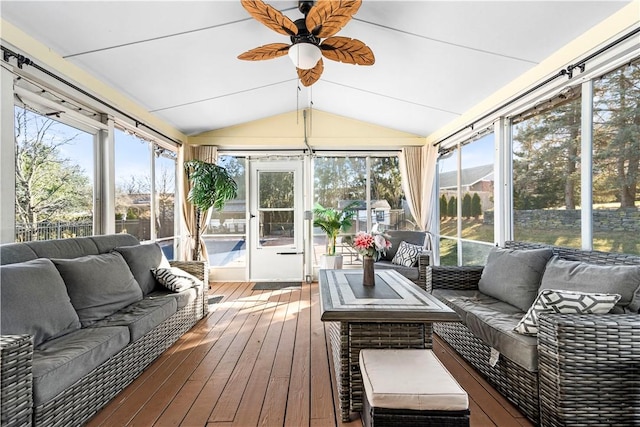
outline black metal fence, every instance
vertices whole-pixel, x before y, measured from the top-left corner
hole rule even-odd
[[[34,225],[16,223],[16,242],[20,242],[42,240],[48,240],[65,238],[90,236],[93,235],[93,226],[92,222],[41,222]]]
[[[88,221],[80,222],[61,222],[41,222],[34,225],[21,223],[16,223],[16,234],[15,241],[20,242],[69,238],[90,236],[94,235],[92,222]],[[149,219],[133,219],[129,220],[116,220],[116,233],[128,233],[134,235],[141,241],[150,240],[151,230],[151,225]],[[163,224],[160,224],[156,231],[158,238],[169,237],[174,236],[174,228],[173,221],[167,221]]]

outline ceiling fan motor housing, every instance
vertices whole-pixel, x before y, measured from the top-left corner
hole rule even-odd
[[[306,26],[306,22],[305,18],[300,18],[294,22],[298,29],[298,34],[290,36],[291,41],[293,44],[300,43],[310,43],[318,46],[321,40],[308,31]]]

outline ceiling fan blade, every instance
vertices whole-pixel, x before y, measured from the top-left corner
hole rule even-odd
[[[260,0],[241,0],[242,6],[248,11],[251,16],[269,28],[280,34],[290,36],[298,34],[298,28],[292,20],[273,7]]]
[[[238,59],[251,61],[266,60],[275,58],[286,55],[290,47],[290,45],[282,43],[271,43],[250,50],[243,53],[238,56]]]
[[[313,35],[319,38],[326,38],[335,34],[347,24],[351,18],[358,10],[363,0],[319,0],[310,10],[306,18],[306,27]]]
[[[314,68],[307,70],[297,68],[298,76],[302,83],[306,87],[310,86],[318,81],[322,74],[324,67],[322,59],[320,59]]]
[[[350,64],[365,65],[373,65],[375,62],[375,58],[371,49],[365,44],[359,40],[346,37],[332,37],[323,41],[319,46],[324,57],[332,60]]]

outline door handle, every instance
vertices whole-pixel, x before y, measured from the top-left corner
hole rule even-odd
[[[252,214],[250,214],[250,219],[255,218],[256,215]]]
[[[303,254],[303,252],[279,252],[276,254],[281,255],[296,255]]]

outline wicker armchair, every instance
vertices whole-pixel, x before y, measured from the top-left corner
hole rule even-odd
[[[502,356],[494,367],[488,364],[491,349],[461,323],[434,323],[434,331],[452,346],[502,394],[512,402],[534,423],[545,426],[586,425],[640,425],[640,314],[614,314],[592,315],[556,314],[541,316],[538,337],[538,372],[530,372]],[[452,267],[438,266],[427,268],[425,289],[429,292],[433,289],[477,290],[483,267]],[[550,247],[560,258],[604,265],[622,264],[640,265],[640,256],[589,251],[518,242],[506,242],[505,247],[515,249],[527,249]]]

